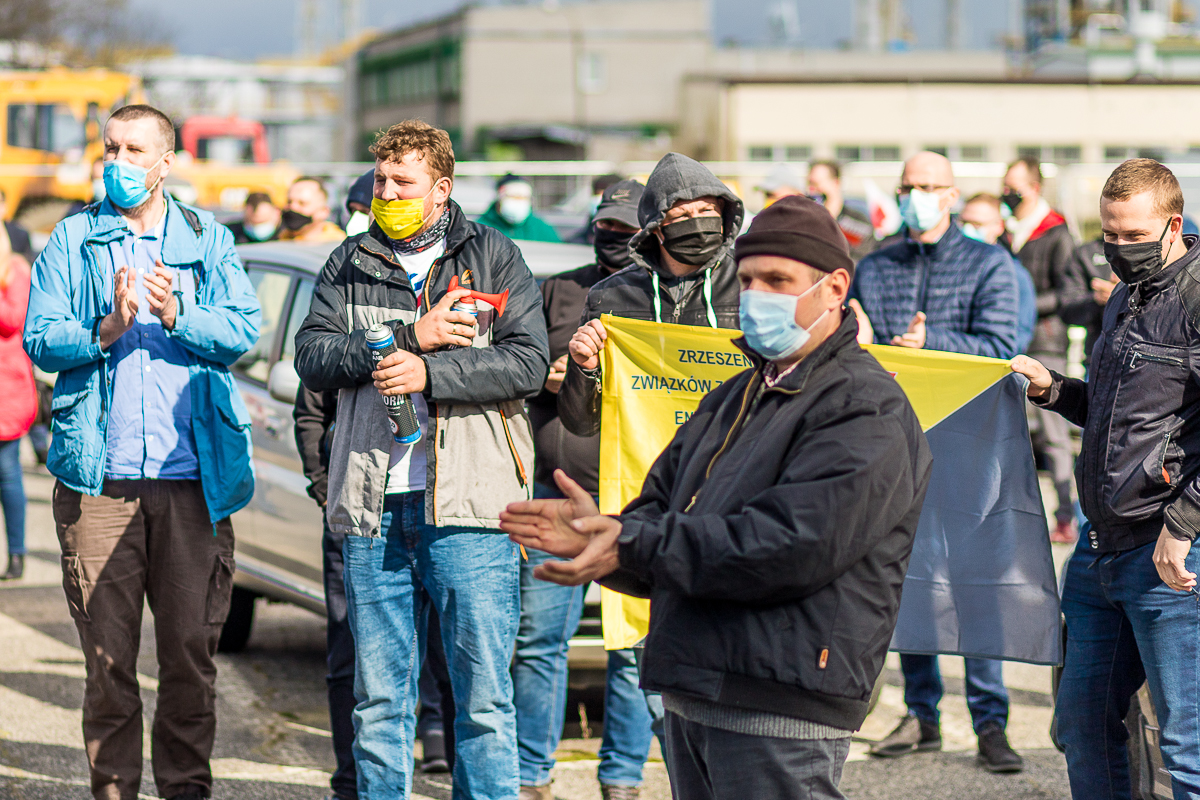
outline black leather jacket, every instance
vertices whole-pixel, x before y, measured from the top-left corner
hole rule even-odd
[[[1200,527],[1200,259],[1199,237],[1186,235],[1187,254],[1136,287],[1119,284],[1106,305],[1100,335],[1093,350],[1088,383],[1054,374],[1050,395],[1034,403],[1052,409],[1083,428],[1082,449],[1075,467],[1081,506],[1093,528],[1089,544],[1095,552],[1123,551],[1155,541],[1164,526],[1177,538],[1194,539]]]

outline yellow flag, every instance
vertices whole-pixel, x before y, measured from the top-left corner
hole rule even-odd
[[[650,467],[698,405],[703,396],[753,364],[731,341],[741,335],[739,331],[658,323],[604,315],[600,318],[608,334],[603,352],[600,475],[600,511],[606,514],[616,514],[638,496]],[[1008,361],[950,353],[885,346],[870,346],[866,348],[895,377],[910,399],[923,429],[928,430],[1010,372]],[[630,648],[648,632],[649,602],[602,588],[602,619],[606,649]]]

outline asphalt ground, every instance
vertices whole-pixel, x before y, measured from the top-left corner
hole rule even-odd
[[[17,582],[0,583],[0,800],[55,800],[90,796],[80,720],[84,670],[77,634],[62,593],[58,551],[49,504],[52,478],[30,467],[25,476],[29,496],[27,577]],[[296,607],[259,601],[254,632],[244,653],[218,656],[218,732],[213,761],[215,798],[222,800],[315,800],[326,796],[333,761],[324,683],[324,625],[321,619]],[[841,788],[849,798],[899,800],[911,798],[1069,798],[1064,762],[1047,737],[1051,713],[1049,668],[1010,663],[1004,667],[1012,698],[1009,737],[1027,764],[1019,775],[993,776],[975,764],[975,742],[964,700],[961,659],[942,658],[948,692],[942,704],[944,751],[883,761],[867,756],[868,742],[885,736],[904,713],[897,656],[891,655],[885,674],[887,682],[878,706],[854,741]],[[592,722],[588,738],[563,739],[553,789],[560,800],[600,800],[595,771],[601,723]],[[145,610],[139,668],[147,733],[154,709],[157,671],[152,616]],[[657,743],[646,767],[642,798],[664,800],[671,796]],[[416,776],[414,797],[450,800],[451,784],[447,775]],[[581,737],[578,702],[585,702],[596,719],[595,697],[579,696],[570,699],[568,735]],[[145,761],[142,796],[155,797],[149,761]],[[1061,564],[1070,548],[1056,544],[1056,560]],[[150,755],[148,732],[143,753]]]

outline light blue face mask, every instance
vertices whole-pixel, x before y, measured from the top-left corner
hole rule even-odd
[[[773,361],[786,358],[801,350],[811,338],[810,331],[830,310],[825,311],[806,329],[798,324],[795,319],[796,308],[799,300],[819,286],[824,277],[799,295],[794,295],[754,290],[743,290],[740,295],[739,310],[740,325],[748,345],[763,357]]]
[[[985,243],[990,243],[980,229],[972,223],[963,223],[961,226],[962,233],[968,238]]]
[[[930,230],[935,227],[941,222],[947,211],[940,208],[940,196],[936,193],[930,193],[917,189],[913,189],[907,194],[902,197],[899,208],[904,223],[911,229],[922,231]]]
[[[244,230],[248,237],[257,242],[262,242],[270,240],[277,230],[277,225],[270,221],[262,223],[244,225]]]
[[[151,196],[151,188],[146,186],[146,178],[150,170],[157,166],[165,156],[165,154],[148,169],[123,161],[109,161],[104,163],[103,178],[107,196],[117,208],[132,209],[142,205]]]

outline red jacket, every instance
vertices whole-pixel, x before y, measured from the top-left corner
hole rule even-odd
[[[33,424],[37,411],[37,400],[31,363],[22,346],[22,336],[30,290],[30,271],[23,259],[14,258],[10,267],[7,287],[0,288],[0,399],[0,442],[21,438]]]

